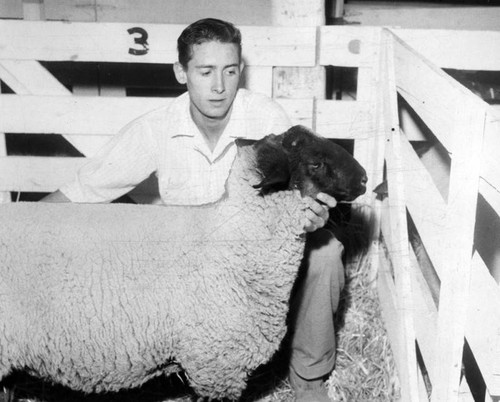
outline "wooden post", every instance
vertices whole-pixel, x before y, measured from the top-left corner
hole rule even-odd
[[[29,20],[37,20],[44,19],[44,15],[43,0],[23,0],[23,15],[24,19]],[[5,134],[1,133],[0,136],[0,157],[7,157],[7,152]],[[0,192],[0,203],[4,203],[11,202],[11,196],[10,192]]]
[[[383,181],[384,152],[386,121],[384,121],[384,104],[380,100],[380,94],[384,92],[383,85],[387,86],[387,82],[383,78],[383,71],[387,70],[387,55],[383,52],[385,44],[381,30],[372,30],[369,42],[379,44],[378,48],[372,48],[370,54],[366,49],[367,57],[372,62],[358,68],[357,97],[356,102],[367,102],[371,114],[373,131],[364,131],[354,144],[354,157],[366,168],[368,177],[368,189],[373,189]],[[357,211],[359,217],[369,229],[369,253],[373,275],[376,276],[379,259],[377,255],[379,246],[378,242],[380,231],[380,203],[376,198],[376,194],[372,191],[368,191],[358,201],[365,206],[360,206]],[[361,46],[369,47],[365,42]]]
[[[336,20],[337,19],[343,18],[344,14],[344,0],[334,0],[335,5],[333,11],[333,16]]]
[[[278,98],[303,98],[324,99],[326,91],[326,77],[325,68],[318,65],[313,67],[275,67],[273,74],[273,97]],[[325,9],[324,0],[316,0],[305,2],[301,0],[273,0],[272,5],[272,17],[273,25],[284,26],[314,26],[318,27],[325,24]],[[316,130],[316,119],[313,113],[312,129]]]
[[[7,149],[6,145],[5,134],[1,133],[0,134],[0,158],[8,156],[7,155]],[[0,204],[3,203],[7,203],[11,201],[11,196],[10,192],[0,192]],[[1,91],[0,89],[0,93],[1,95]],[[1,85],[1,80],[0,83]]]
[[[450,176],[450,184],[445,222],[446,226],[442,246],[441,265],[446,268],[441,277],[438,324],[438,334],[436,342],[434,367],[437,374],[434,383],[431,401],[458,401],[462,360],[471,269],[476,211],[482,146],[486,115],[473,99],[464,98],[463,102],[457,105],[455,112],[455,125],[452,152],[452,162]]]
[[[386,156],[388,191],[389,225],[390,239],[385,239],[391,256],[394,273],[394,278],[396,298],[396,326],[398,330],[394,342],[393,348],[397,349],[397,362],[401,384],[402,400],[416,402],[420,401],[419,394],[415,340],[413,296],[411,276],[411,265],[407,227],[404,182],[404,174],[399,123],[398,119],[397,98],[394,65],[394,53],[392,43],[392,35],[385,29],[382,33],[381,81],[382,122],[386,141]]]

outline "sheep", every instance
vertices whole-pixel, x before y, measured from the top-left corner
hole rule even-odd
[[[14,369],[23,369],[32,374],[86,393],[112,391],[139,386],[152,378],[182,369],[196,394],[211,399],[238,399],[245,387],[248,376],[275,353],[285,335],[289,296],[302,258],[305,240],[303,219],[306,204],[301,195],[315,196],[319,190],[343,200],[353,200],[365,191],[366,172],[347,151],[301,126],[295,126],[283,134],[267,136],[253,144],[237,139],[238,152],[226,184],[226,195],[216,203],[199,206],[178,206],[17,203],[0,206],[0,257],[0,380]]]

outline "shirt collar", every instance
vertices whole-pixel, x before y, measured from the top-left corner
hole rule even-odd
[[[216,146],[213,152],[210,152],[209,148],[197,127],[190,116],[189,106],[190,107],[189,95],[187,92],[183,94],[178,98],[181,103],[180,111],[178,117],[178,129],[170,134],[170,138],[192,138],[194,147],[212,162],[222,156],[225,152],[227,148],[233,144],[236,138],[241,138],[245,136],[245,131],[244,108],[240,91],[238,91],[232,106],[231,115],[229,121]]]

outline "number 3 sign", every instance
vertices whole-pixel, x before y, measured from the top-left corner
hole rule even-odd
[[[149,45],[147,41],[148,37],[148,34],[146,30],[140,27],[133,27],[127,30],[130,35],[138,34],[140,36],[134,38],[134,43],[143,47],[139,49],[135,48],[129,48],[129,54],[135,55],[139,56],[147,54],[149,50]]]

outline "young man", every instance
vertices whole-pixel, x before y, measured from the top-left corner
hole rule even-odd
[[[75,180],[42,200],[49,202],[109,202],[128,192],[153,172],[158,176],[160,196],[165,204],[197,205],[216,201],[223,195],[225,182],[236,153],[235,137],[258,139],[270,133],[280,133],[292,126],[289,119],[279,105],[268,97],[238,88],[243,65],[241,57],[241,33],[231,24],[217,19],[205,19],[193,23],[184,30],[178,40],[179,61],[174,65],[175,76],[179,82],[187,85],[187,92],[177,98],[168,106],[153,111],[131,122],[99,153],[80,169]],[[333,369],[335,357],[335,338],[333,320],[343,282],[342,246],[330,233],[322,229],[328,219],[328,209],[336,206],[335,199],[325,194],[318,194],[318,200],[308,199],[310,207],[305,216],[305,227],[309,234],[304,262],[307,272],[292,300],[291,329],[292,334],[290,379],[298,401],[329,401],[322,379]]]

